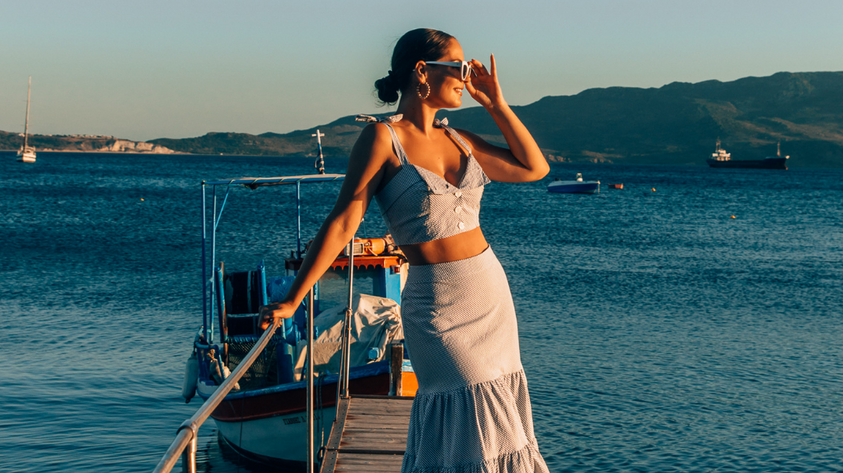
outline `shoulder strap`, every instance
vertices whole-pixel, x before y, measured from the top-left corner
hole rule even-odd
[[[463,138],[452,128],[448,126],[448,121],[446,117],[441,120],[438,119],[434,120],[434,126],[441,127],[453,137],[468,153],[470,156],[472,151],[471,148]]]
[[[395,131],[391,125],[386,122],[381,122],[386,125],[390,133],[392,138],[393,146],[395,153],[402,165],[408,164],[408,159],[406,154]]]
[[[402,116],[401,114],[385,117],[377,117],[360,114],[355,119],[356,121],[369,122],[375,122],[382,123],[386,125],[392,137],[393,149],[401,164],[404,165],[408,163],[408,159],[406,153],[403,148],[397,135],[391,124],[401,120]]]

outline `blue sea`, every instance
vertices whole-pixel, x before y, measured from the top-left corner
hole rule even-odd
[[[508,273],[518,314],[522,358],[528,376],[538,442],[552,472],[831,472],[843,469],[843,170],[801,169],[778,171],[690,167],[553,164],[551,174],[541,182],[515,185],[495,183],[487,187],[481,220],[486,236]],[[179,425],[198,408],[197,398],[187,405],[180,396],[184,366],[201,319],[201,181],[205,179],[311,173],[312,160],[297,158],[40,153],[36,164],[17,164],[12,154],[0,154],[0,355],[0,472],[150,472],[170,445]],[[279,272],[294,245],[293,187],[231,191],[219,232],[218,253],[228,267],[248,269],[265,258],[270,274]],[[244,461],[219,442],[212,420],[200,431],[198,471],[227,473],[273,471]],[[304,235],[311,236],[334,201],[338,186],[327,184],[304,189]],[[553,177],[570,178],[576,173],[605,183],[597,195],[548,194],[545,187]],[[380,236],[385,229],[373,204],[359,235]],[[328,160],[328,172],[343,172],[345,163]],[[624,190],[608,190],[607,183],[624,183]]]

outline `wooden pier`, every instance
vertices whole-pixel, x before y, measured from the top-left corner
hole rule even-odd
[[[337,418],[333,425],[322,464],[321,473],[343,472],[400,473],[404,453],[405,453],[409,421],[413,398],[400,396],[376,396],[356,395],[350,398],[340,399],[337,410]]]

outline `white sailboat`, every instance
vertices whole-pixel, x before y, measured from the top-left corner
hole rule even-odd
[[[17,154],[17,162],[34,163],[36,160],[36,153],[34,148],[28,145],[28,123],[30,107],[31,83],[31,77],[30,75],[28,88],[27,103],[24,139],[24,144]]]

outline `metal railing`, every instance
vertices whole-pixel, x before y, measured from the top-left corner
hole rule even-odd
[[[183,470],[189,473],[196,473],[196,458],[198,430],[214,410],[251,366],[266,346],[284,319],[275,319],[272,324],[262,335],[253,347],[235,369],[197,411],[194,415],[187,420],[179,427],[176,437],[156,467],[153,473],[169,473],[177,462],[181,454],[183,461]],[[313,472],[314,459],[313,454],[313,350],[307,349],[307,406],[308,428],[308,472]],[[313,347],[313,331],[312,327],[313,313],[313,288],[311,288],[308,297],[307,338],[309,347]]]
[[[179,427],[176,437],[153,473],[169,473],[178,461],[179,454],[183,456],[183,470],[189,473],[195,473],[198,430],[239,380],[251,366],[266,346],[279,326],[283,323],[283,319],[275,319],[273,323],[262,335],[240,363],[192,417],[187,420]],[[314,450],[314,416],[313,395],[314,373],[313,347],[314,341],[314,287],[310,288],[307,300],[307,315],[306,319],[307,345],[306,363],[307,367],[306,383],[307,391],[307,473],[313,473],[315,465]],[[354,256],[354,235],[347,247],[348,259],[348,304],[345,310],[341,354],[340,378],[338,384],[338,397],[348,398],[349,394],[350,352],[350,337],[353,296]]]

